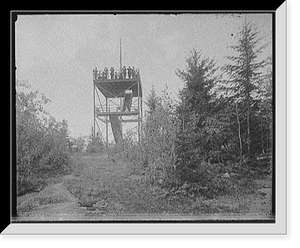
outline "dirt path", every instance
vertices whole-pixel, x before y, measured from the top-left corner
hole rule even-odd
[[[52,221],[61,220],[71,220],[75,218],[82,218],[85,214],[85,210],[78,206],[78,199],[72,194],[68,191],[63,182],[61,182],[56,184],[48,186],[40,192],[28,194],[23,196],[18,199],[18,216],[23,220],[30,220],[43,221],[54,220]]]
[[[24,195],[17,199],[18,218],[14,221],[68,221],[85,220],[110,219],[118,218],[124,214],[124,209],[129,209],[128,213],[136,211],[134,207],[131,211],[128,202],[134,206],[135,202],[131,202],[131,197],[138,197],[138,194],[131,195],[130,189],[134,189],[140,178],[139,176],[132,176],[126,163],[121,160],[116,158],[112,159],[106,154],[102,155],[86,156],[78,156],[73,158],[74,162],[74,170],[72,174],[62,177],[60,182],[48,186],[41,191]]]

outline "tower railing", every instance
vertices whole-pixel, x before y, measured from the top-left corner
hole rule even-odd
[[[112,67],[111,66],[110,71],[106,66],[102,71],[95,68],[93,71],[93,79],[96,80],[103,80],[101,81],[108,80],[118,80],[131,79],[135,79],[140,77],[140,74],[139,69],[135,69],[134,67],[127,67],[127,69],[124,65],[119,71],[117,71]]]

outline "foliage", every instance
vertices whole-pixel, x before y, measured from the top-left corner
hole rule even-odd
[[[175,144],[178,126],[178,122],[170,113],[166,107],[160,106],[150,115],[147,118],[146,122],[144,126],[144,134],[141,145],[143,152],[146,156],[147,163],[148,165],[147,170],[147,174],[149,177],[152,184],[158,184],[163,185],[174,184],[176,180],[175,177],[175,163],[176,159],[175,148]]]
[[[256,137],[262,137],[262,133],[267,131],[263,125],[262,120],[263,118],[260,114],[259,106],[267,95],[263,92],[264,88],[262,86],[264,79],[263,70],[267,64],[267,60],[259,60],[259,55],[268,44],[258,46],[262,38],[258,38],[259,33],[250,22],[244,24],[238,35],[238,44],[231,47],[238,55],[226,57],[231,61],[223,67],[223,71],[228,75],[228,79],[225,84],[226,92],[230,92],[228,97],[236,106],[236,117],[239,127],[240,157],[246,155],[250,161],[257,154],[262,151],[259,147],[259,142]],[[253,128],[254,126],[260,127],[259,131]]]
[[[267,45],[258,46],[261,39],[257,37],[258,33],[250,23],[246,23],[238,35],[237,45],[232,47],[236,54],[227,58],[233,63],[221,67],[224,74],[215,75],[218,71],[213,60],[203,57],[201,53],[193,50],[187,60],[186,70],[177,70],[177,75],[184,81],[184,86],[179,95],[180,101],[176,110],[180,123],[180,130],[177,134],[176,147],[176,171],[181,187],[186,184],[186,188],[198,188],[202,196],[211,197],[217,194],[225,194],[233,191],[236,187],[241,186],[238,181],[222,177],[223,173],[232,172],[249,178],[253,168],[260,170],[262,158],[260,159],[262,153],[267,153],[270,149],[272,141],[271,135],[272,131],[272,92],[271,88],[272,74],[270,69],[266,73],[264,69],[268,64],[271,69],[272,61],[262,60],[258,61],[259,55]]]
[[[72,154],[79,153],[83,152],[86,148],[86,137],[82,136],[78,137],[69,137],[68,140],[68,149],[71,155]]]
[[[151,111],[148,112],[146,116],[146,120],[143,124],[142,129],[142,136],[140,144],[134,142],[130,134],[124,137],[122,143],[117,145],[117,149],[122,152],[123,156],[130,161],[134,173],[139,174],[143,174],[146,176],[146,180],[152,185],[169,186],[176,183],[175,166],[176,157],[175,150],[175,143],[179,126],[179,124],[174,112],[174,102],[166,86],[161,97],[156,94],[153,87],[152,92],[148,98],[146,103]]]
[[[239,33],[237,46],[232,47],[236,52],[235,56],[227,57],[233,62],[224,66],[221,71],[217,69],[215,61],[203,56],[201,52],[192,50],[186,61],[187,65],[185,70],[178,69],[176,73],[182,80],[184,84],[183,88],[179,93],[179,103],[175,104],[167,89],[160,98],[153,88],[145,103],[149,109],[146,116],[146,120],[143,124],[143,133],[140,145],[131,141],[130,137],[125,139],[122,145],[122,150],[133,166],[135,171],[145,175],[151,185],[169,189],[169,193],[176,198],[179,192],[186,195],[200,195],[206,197],[211,197],[235,192],[238,187],[242,186],[242,177],[249,178],[259,170],[260,165],[253,170],[254,166],[259,163],[254,160],[260,157],[260,153],[266,153],[271,146],[272,96],[271,90],[272,74],[270,69],[266,75],[263,69],[267,64],[266,60],[256,61],[259,54],[266,46],[257,47],[260,40],[257,33],[250,24],[245,24]],[[240,181],[236,180],[236,176],[223,177],[229,173],[239,176]],[[260,128],[249,128],[255,126]],[[269,61],[270,68],[272,63]]]
[[[17,82],[16,103],[16,121],[17,131],[16,135],[17,145],[17,194],[23,194],[30,190],[34,190],[42,184],[47,176],[65,172],[68,170],[69,160],[69,155],[67,151],[67,129],[68,125],[66,121],[59,122],[45,111],[43,106],[49,102],[49,99],[37,91],[30,91],[30,85],[23,82]]]
[[[149,109],[147,112],[147,113],[151,115],[155,110],[157,107],[161,105],[161,99],[157,94],[154,88],[154,86],[152,86],[152,88],[150,92],[150,94],[147,98],[145,104],[146,102],[146,104]]]
[[[212,113],[215,104],[212,102],[213,96],[211,90],[216,79],[214,75],[216,70],[214,61],[207,58],[202,58],[202,54],[192,49],[190,57],[187,60],[187,70],[177,70],[178,75],[184,82],[184,87],[180,94],[180,98],[181,102],[177,108],[177,112],[178,116],[181,121],[181,129],[179,133],[176,146],[177,160],[177,171],[182,181],[188,180],[194,182],[201,180],[200,174],[203,173],[200,167],[202,162],[209,159],[214,146],[213,140],[211,134],[215,132],[219,132],[219,130],[216,126],[217,122]],[[213,123],[215,124],[215,130],[209,125]]]
[[[92,126],[91,132],[86,150],[87,153],[97,153],[101,152],[104,148],[104,143],[102,137],[98,131],[95,135],[94,137],[94,133],[93,128]]]

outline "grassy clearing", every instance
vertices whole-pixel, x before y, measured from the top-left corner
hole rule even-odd
[[[247,216],[257,218],[268,218],[271,208],[271,178],[267,177],[259,180],[255,180],[252,184],[245,184],[245,187],[241,188],[230,194],[223,195],[209,199],[204,197],[199,194],[191,193],[186,189],[176,189],[168,190],[158,186],[154,186],[148,181],[146,176],[141,174],[131,168],[131,164],[125,162],[119,157],[106,153],[101,155],[75,155],[72,159],[73,163],[72,173],[68,175],[51,179],[52,183],[40,192],[36,192],[19,197],[18,202],[18,209],[23,216],[28,216],[34,214],[37,216],[63,216],[68,213],[75,216],[80,219],[104,219],[108,217],[115,218],[126,218],[132,216],[146,216],[150,219],[162,217],[160,218],[172,219],[175,215],[179,218],[212,218],[216,215],[220,217],[228,216],[237,216],[238,219]]]
[[[115,157],[113,158],[107,154],[99,156],[83,156],[77,157],[74,166],[74,178],[71,178],[65,182],[67,188],[75,197],[79,199],[79,204],[89,210],[99,212],[106,215],[132,215],[147,214],[145,215],[166,214],[201,215],[210,214],[250,214],[269,215],[271,208],[271,178],[262,179],[252,184],[252,188],[242,188],[231,194],[216,197],[212,199],[208,199],[195,194],[190,194],[186,191],[178,189],[171,191],[155,186],[151,186],[146,177],[132,171],[129,164],[124,162],[121,158]]]
[[[106,214],[139,214],[153,212],[152,210],[156,208],[156,196],[153,190],[151,191],[145,181],[143,176],[131,174],[128,164],[117,158],[112,159],[106,155],[100,156],[86,156],[78,157],[74,167],[74,175],[77,177],[66,180],[65,184],[68,189],[75,197],[79,199],[79,204],[83,207],[87,207],[88,210],[98,210]]]

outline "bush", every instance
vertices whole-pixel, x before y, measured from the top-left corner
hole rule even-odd
[[[133,138],[134,134],[127,134],[125,136],[120,144],[115,145],[115,153],[120,152],[124,158],[128,160],[134,173],[145,175],[145,179],[153,186],[170,187],[176,183],[177,179],[175,173],[175,163],[176,159],[175,150],[175,142],[178,129],[178,122],[173,113],[174,103],[165,89],[161,98],[157,96],[153,89],[152,93],[147,100],[147,104],[149,109],[146,119],[142,126],[142,136],[139,145]]]
[[[144,159],[148,165],[147,169],[147,173],[152,184],[159,184],[165,186],[170,185],[176,183],[175,170],[176,155],[175,154],[175,142],[177,133],[178,125],[177,121],[171,114],[166,107],[160,106],[155,109],[152,114],[148,116],[145,124],[143,129],[144,135],[141,144],[141,148]]]
[[[129,162],[132,173],[139,174],[145,174],[146,167],[147,163],[147,157],[144,152],[142,148],[134,138],[135,135],[132,133],[128,133],[123,136],[123,140],[119,143],[114,145],[110,150],[113,156],[119,155]]]
[[[104,147],[103,145],[98,143],[98,142],[91,141],[87,146],[86,151],[88,153],[98,153],[102,151]]]
[[[40,188],[44,183],[44,179],[51,176],[68,171],[69,162],[69,154],[67,151],[67,123],[64,119],[62,122],[58,122],[43,109],[43,105],[50,101],[44,95],[40,95],[37,91],[33,92],[25,92],[30,88],[27,84],[17,84],[16,105],[16,123],[17,131],[16,135],[17,147],[17,194],[20,195]]]
[[[91,133],[90,135],[88,144],[86,150],[87,153],[98,153],[102,151],[103,151],[104,147],[104,143],[101,136],[99,132],[98,131],[94,137],[94,132],[92,127]]]

